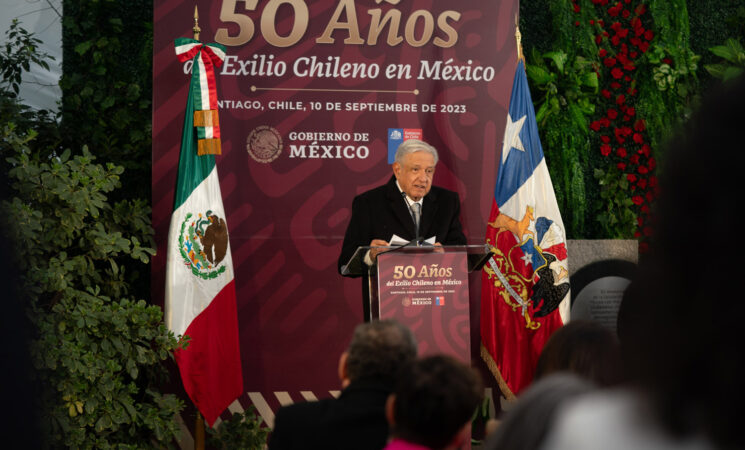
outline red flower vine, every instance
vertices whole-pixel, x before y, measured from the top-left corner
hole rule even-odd
[[[590,123],[590,127],[600,141],[599,151],[610,167],[616,167],[628,183],[633,209],[637,216],[637,230],[634,234],[640,238],[648,237],[651,233],[649,214],[650,204],[657,196],[657,180],[654,174],[656,163],[651,153],[645,119],[637,116],[638,91],[636,87],[636,72],[642,56],[649,49],[650,43],[654,38],[654,31],[645,26],[649,21],[646,4],[630,0],[612,1],[606,0],[591,0],[596,14],[587,24],[595,31],[595,41],[599,48],[598,57],[602,64],[597,68],[600,84],[599,104],[596,109],[597,119]],[[575,14],[580,12],[578,0],[571,0]],[[646,242],[639,250],[647,249]]]

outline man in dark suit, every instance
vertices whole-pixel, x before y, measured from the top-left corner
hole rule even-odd
[[[466,241],[459,218],[460,212],[460,201],[457,193],[431,185],[438,158],[437,150],[421,140],[410,139],[405,141],[398,147],[392,167],[393,175],[387,184],[358,195],[352,203],[352,216],[346,231],[338,264],[339,273],[345,275],[344,268],[359,246],[388,246],[391,238],[395,235],[406,240],[435,238],[436,245],[465,245]],[[363,318],[369,320],[368,286],[366,274],[363,283]],[[380,249],[371,249],[364,259],[367,266],[372,266]]]
[[[339,373],[343,389],[339,398],[293,404],[279,409],[268,445],[269,450],[306,449],[340,449],[379,450],[386,445],[389,430],[385,415],[385,403],[395,384],[399,370],[416,358],[417,347],[413,336],[408,328],[392,320],[384,320],[359,325],[355,331],[348,349],[341,357],[339,363]]]

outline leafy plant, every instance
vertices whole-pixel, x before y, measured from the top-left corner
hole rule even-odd
[[[234,413],[229,420],[220,423],[217,429],[208,428],[208,438],[207,442],[210,447],[216,448],[222,450],[253,450],[265,448],[269,432],[268,428],[262,426],[263,420],[257,415],[255,407],[251,406],[243,413]]]
[[[0,85],[0,89],[4,90],[8,88],[18,95],[23,72],[30,70],[31,62],[45,69],[49,69],[48,59],[53,59],[51,56],[38,50],[39,45],[42,41],[20,26],[18,19],[14,19],[6,33],[6,41],[0,52],[0,73],[3,82]]]
[[[590,145],[588,134],[589,130],[589,117],[595,112],[594,99],[597,95],[598,83],[595,64],[581,56],[570,56],[562,50],[547,52],[541,55],[533,49],[530,63],[525,68],[531,83],[531,88],[543,93],[533,101],[537,106],[536,118],[558,203],[566,227],[567,235],[573,238],[585,237],[586,190],[584,169],[587,165],[587,156]]]
[[[142,201],[129,200],[110,205],[107,195],[118,188],[122,167],[97,164],[87,148],[74,157],[69,150],[58,156],[40,158],[34,148],[35,132],[19,133],[11,122],[2,127],[2,154],[11,166],[7,175],[11,190],[10,198],[2,202],[0,210],[7,221],[4,227],[16,251],[15,265],[21,274],[20,288],[35,335],[31,343],[31,354],[41,392],[37,400],[46,444],[51,447],[98,448],[165,448],[179,431],[174,417],[182,407],[182,401],[173,395],[160,393],[158,387],[167,378],[163,363],[178,346],[175,336],[164,327],[160,308],[126,297],[129,287],[124,256],[134,263],[147,263],[154,250],[143,245],[150,237],[149,209]]]
[[[629,182],[617,168],[611,167],[606,170],[595,168],[594,175],[600,187],[600,194],[601,202],[596,206],[599,211],[597,217],[598,221],[609,238],[616,239],[624,239],[633,235],[637,225],[636,215],[632,209],[634,203],[630,195]]]
[[[121,166],[127,170],[127,178],[122,180],[123,190],[111,194],[118,198],[150,198],[152,33],[152,1],[85,0],[65,3],[64,15],[62,23],[64,70],[60,84],[63,93],[62,110],[62,122],[67,131],[64,143],[66,147],[77,148],[87,145],[101,158]]]
[[[745,50],[740,42],[734,38],[730,38],[722,45],[711,47],[710,51],[724,60],[724,61],[718,64],[710,64],[703,67],[714,77],[726,81],[737,77],[745,71]]]

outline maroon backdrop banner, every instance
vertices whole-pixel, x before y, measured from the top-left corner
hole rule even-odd
[[[416,130],[441,153],[433,183],[458,192],[462,202],[462,222],[470,244],[483,244],[516,60],[515,29],[518,0],[479,1],[371,0],[243,0],[198,1],[201,41],[225,44],[228,57],[216,74],[223,153],[217,159],[235,269],[245,391],[271,396],[272,392],[285,391],[295,400],[299,391],[326,392],[338,389],[337,362],[362,314],[360,279],[345,279],[337,274],[336,264],[354,196],[386,182],[392,173],[388,161],[388,129]],[[174,38],[192,36],[194,4],[177,0],[156,0],[154,7],[154,97],[152,174],[153,216],[158,251],[152,266],[152,296],[156,303],[163,300],[167,237],[191,64],[178,63],[174,50]],[[478,305],[479,277],[471,277],[472,305]],[[470,323],[478,334],[477,310]]]

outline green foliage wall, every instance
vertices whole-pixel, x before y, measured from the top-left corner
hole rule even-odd
[[[680,0],[615,1],[599,0],[540,0],[520,2],[520,24],[534,101],[538,115],[550,99],[546,92],[557,91],[564,115],[546,119],[538,127],[569,238],[643,238],[649,231],[649,215],[654,195],[649,193],[649,185],[656,183],[656,176],[648,175],[658,167],[664,168],[664,148],[666,140],[695,107],[699,94],[713,81],[701,64],[722,61],[708,49],[732,37],[740,37],[745,44],[745,19],[745,7],[740,0],[707,0],[700,2]],[[613,91],[607,58],[601,51],[614,58],[621,46],[607,44],[618,29],[610,30],[611,23],[617,22],[622,31],[626,27],[633,33],[630,20],[637,16],[643,21],[643,30],[649,29],[655,36],[649,40],[649,48],[634,57],[633,68],[624,68],[627,87],[635,93],[622,102],[614,91],[612,98],[606,96],[609,90]],[[582,105],[579,99],[572,100],[571,89],[566,76],[581,76],[580,72],[559,74],[551,61],[558,52],[564,54],[570,63],[579,57],[593,65],[599,79],[599,92],[590,98],[595,108],[594,116],[589,115],[589,108],[584,107],[586,117],[591,117],[594,132],[586,136],[580,131],[581,118],[570,110]],[[640,147],[616,149],[624,141],[608,142],[599,140],[603,133],[598,128],[608,127],[608,113],[617,114],[608,99],[621,101],[620,105],[632,107],[632,116],[644,122],[632,121],[635,140]],[[626,161],[628,150],[643,151],[644,164]],[[611,128],[623,128],[622,124],[610,120]],[[637,182],[644,179],[641,196]],[[604,19],[606,23],[599,25],[598,19]]]
[[[115,198],[126,197],[150,198],[152,65],[152,0],[82,0],[63,2],[63,75],[60,84],[63,93],[62,122],[66,131],[64,146],[76,149],[87,144],[98,157],[124,167],[127,175],[122,180],[123,190],[114,194]]]

